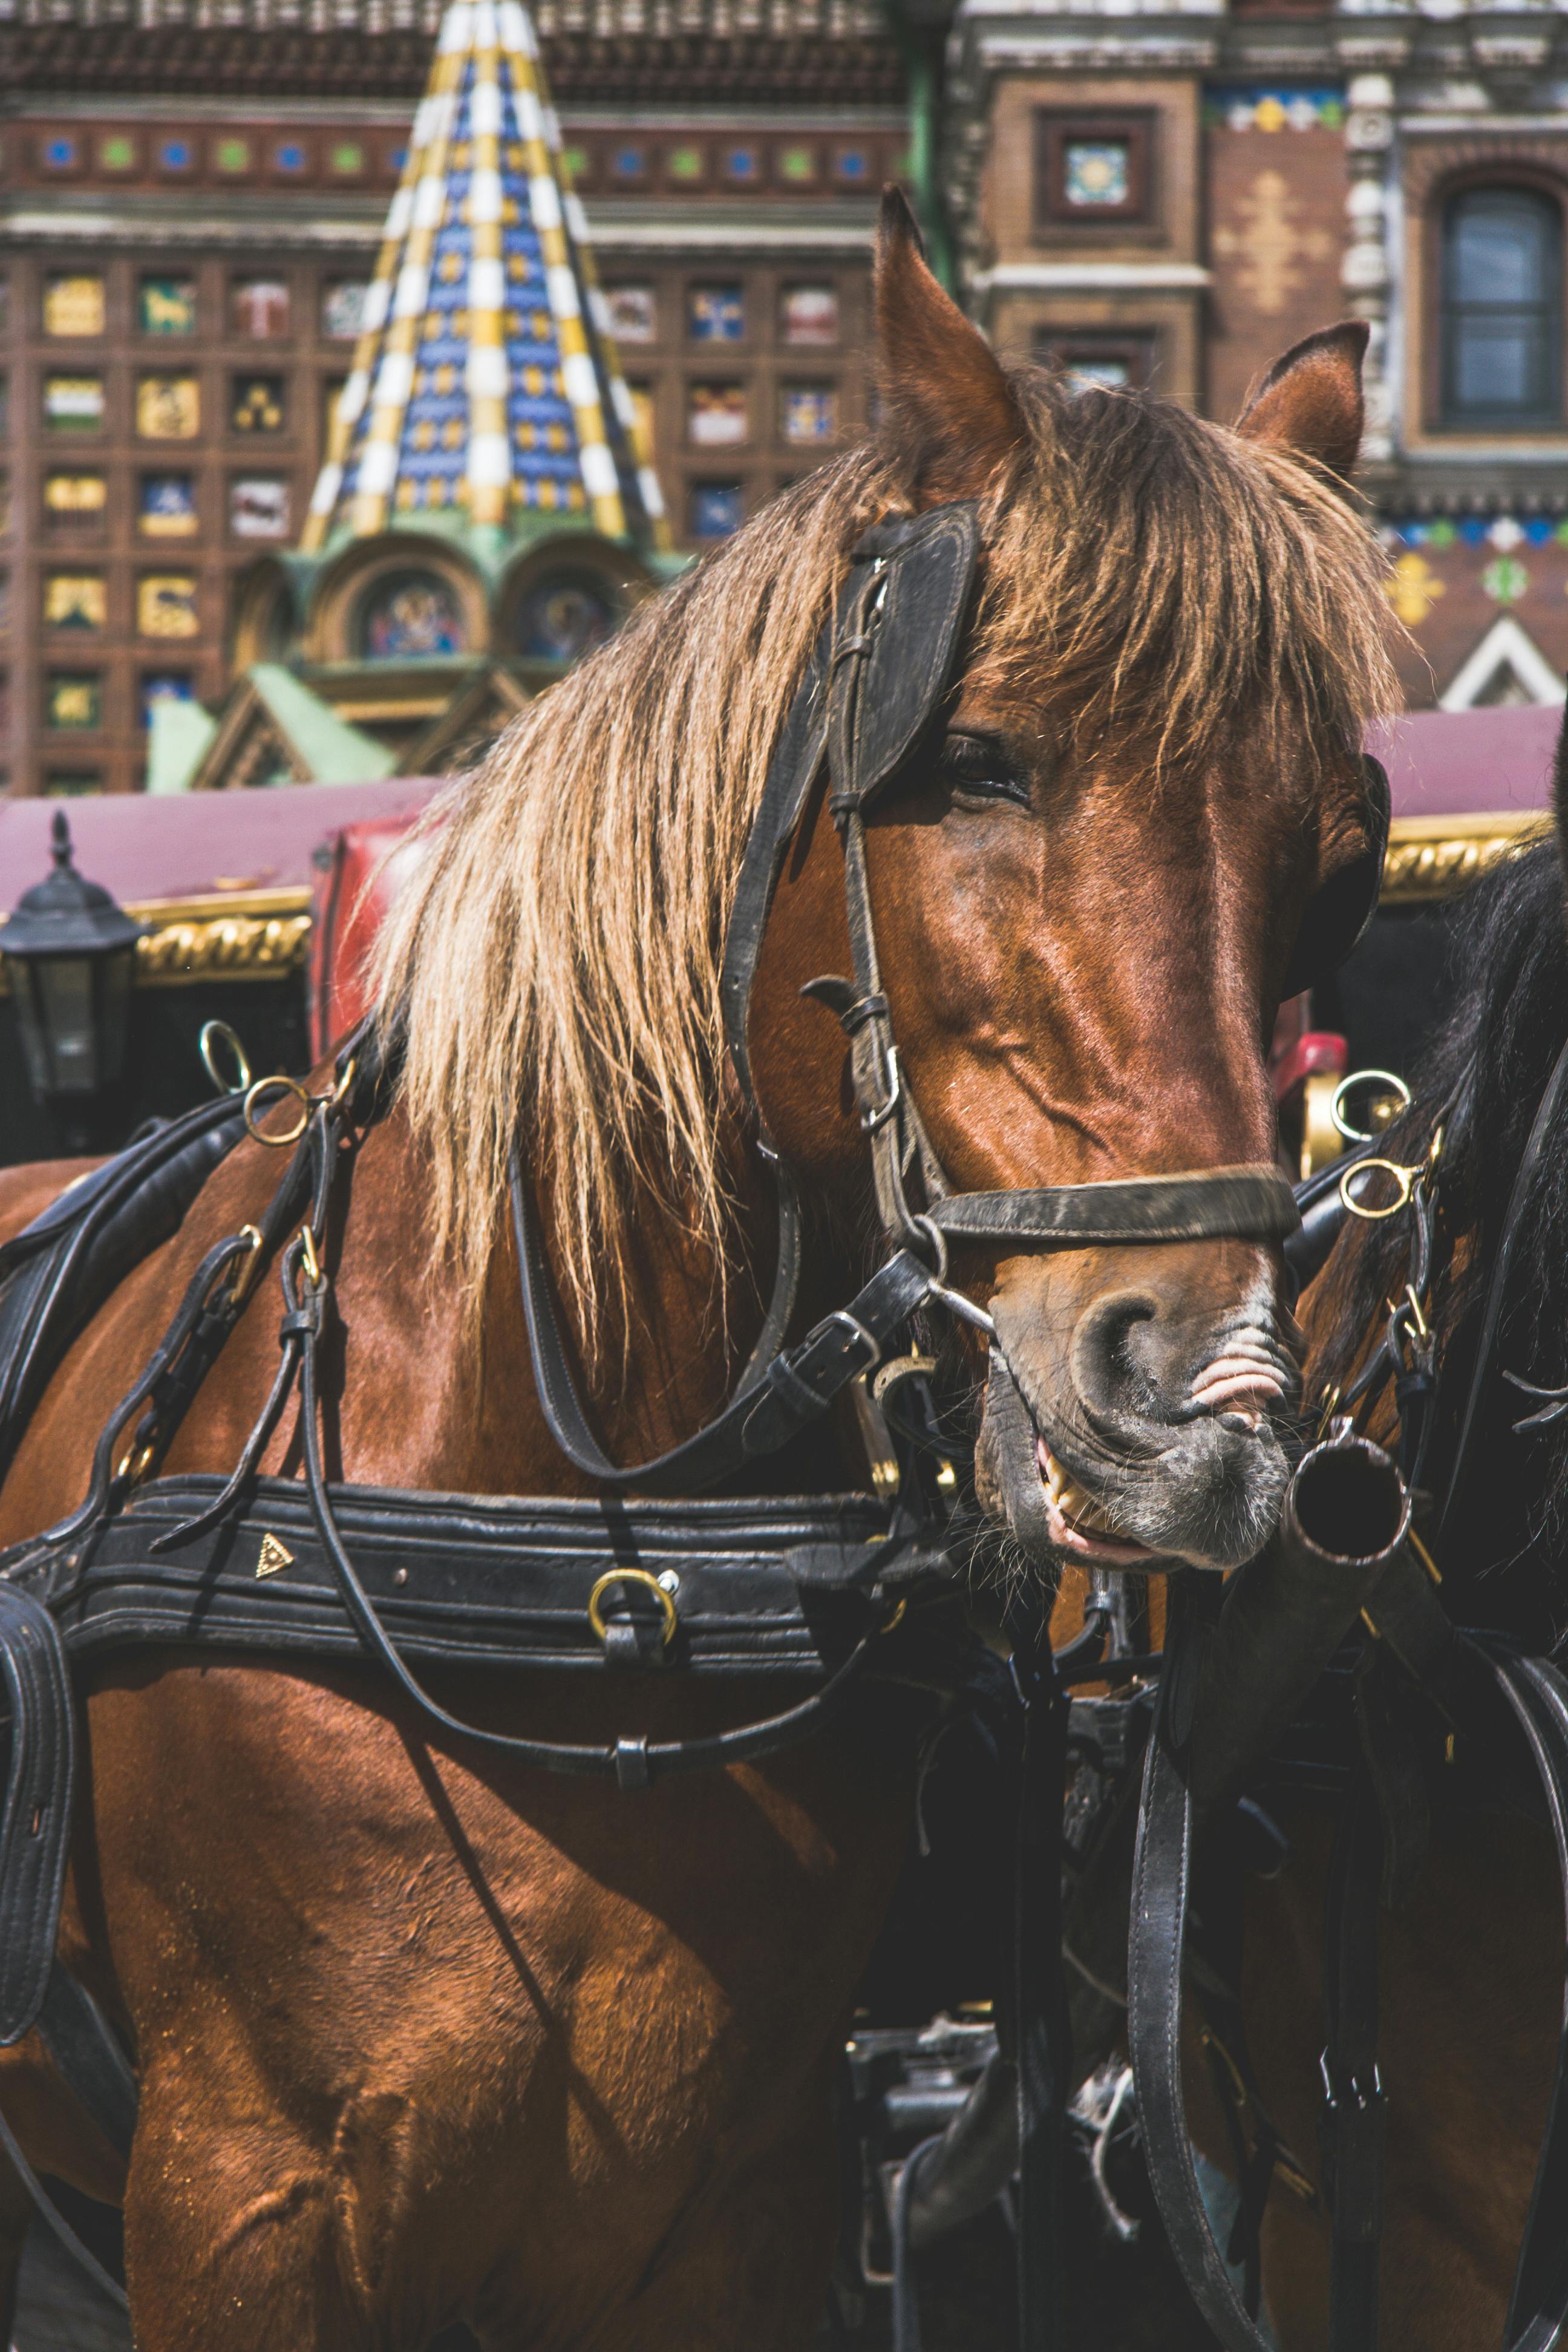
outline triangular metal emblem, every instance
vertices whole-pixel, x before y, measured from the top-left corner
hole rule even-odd
[[[278,1573],[284,1568],[293,1563],[294,1556],[274,1534],[268,1532],[263,1536],[255,1573],[258,1580]]]

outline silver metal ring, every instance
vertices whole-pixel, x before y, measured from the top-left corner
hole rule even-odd
[[[252,1085],[252,1073],[242,1042],[232,1026],[222,1019],[210,1019],[204,1024],[199,1034],[198,1052],[205,1069],[219,1096],[245,1094]],[[237,1082],[231,1084],[221,1075],[216,1064],[214,1048],[222,1045],[232,1055],[237,1075]]]
[[[1408,1109],[1413,1098],[1409,1087],[1395,1074],[1375,1068],[1367,1068],[1349,1074],[1336,1087],[1331,1104],[1331,1119],[1337,1132],[1346,1142],[1362,1143],[1375,1141],[1378,1130],[1363,1130],[1352,1126],[1344,1116],[1343,1104],[1351,1090],[1373,1084],[1399,1096],[1401,1110]]]
[[[910,1230],[928,1242],[934,1259],[934,1279],[939,1284],[944,1284],[949,1271],[949,1253],[945,1236],[930,1214],[909,1212],[906,1205],[906,1217]]]

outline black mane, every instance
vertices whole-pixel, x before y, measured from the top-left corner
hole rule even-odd
[[[1443,1380],[1426,1481],[1439,1500],[1446,1490],[1486,1291],[1528,1136],[1544,1089],[1568,1037],[1568,933],[1558,845],[1549,840],[1502,864],[1471,891],[1458,916],[1451,954],[1452,1005],[1440,1034],[1413,1077],[1415,1099],[1383,1147],[1394,1160],[1414,1163],[1424,1157],[1436,1127],[1444,1129],[1439,1170],[1438,1274],[1432,1297]],[[1546,1431],[1516,1434],[1511,1425],[1532,1408],[1496,1376],[1489,1384],[1449,1539],[1460,1576],[1503,1569],[1531,1545],[1556,1554],[1568,1522],[1568,1419]],[[1499,1339],[1496,1365],[1553,1387],[1568,1380],[1568,1097],[1563,1099],[1525,1199],[1512,1291]],[[1324,1279],[1332,1316],[1310,1366],[1314,1395],[1347,1380],[1407,1277],[1409,1220],[1396,1217],[1384,1223],[1351,1225]]]

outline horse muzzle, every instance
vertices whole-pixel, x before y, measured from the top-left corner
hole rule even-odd
[[[992,1305],[997,1327],[976,1458],[982,1504],[1033,1555],[1115,1570],[1174,1560],[1224,1570],[1255,1556],[1274,1533],[1289,1470],[1275,1422],[1294,1413],[1300,1389],[1294,1328],[1279,1328],[1261,1279],[1220,1307],[1173,1313],[1152,1287],[1124,1288],[1092,1297],[1068,1328],[1049,1291],[1042,1301],[1037,1282],[1001,1285]]]

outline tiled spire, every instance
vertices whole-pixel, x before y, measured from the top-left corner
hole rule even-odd
[[[429,85],[416,114],[404,175],[389,214],[352,373],[341,397],[300,546],[309,554],[349,532],[361,537],[403,524],[432,522],[513,530],[527,515],[584,514],[606,535],[668,546],[668,530],[649,452],[637,450],[633,406],[615,353],[581,205],[566,184],[558,121],[544,88],[534,30],[521,0],[451,0],[442,20]]]

